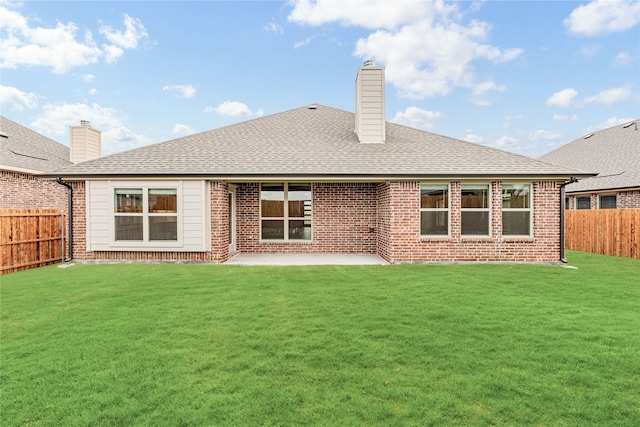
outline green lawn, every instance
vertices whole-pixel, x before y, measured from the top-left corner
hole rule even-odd
[[[577,269],[535,265],[436,265],[260,267],[197,265],[78,265],[64,269],[53,266],[6,275],[1,277],[1,375],[0,422],[1,426],[206,426],[210,425],[253,426],[332,425],[336,426],[459,425],[601,426],[640,425],[640,261],[568,251],[569,264]]]

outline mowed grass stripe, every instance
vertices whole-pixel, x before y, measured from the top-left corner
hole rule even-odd
[[[533,265],[443,265],[252,267],[201,265],[79,265],[64,269],[53,266],[2,276],[1,290],[2,425],[551,425],[640,425],[640,261],[569,251],[569,262],[578,269]]]

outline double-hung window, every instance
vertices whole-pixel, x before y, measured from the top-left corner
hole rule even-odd
[[[490,210],[490,203],[491,197],[489,184],[461,184],[461,235],[466,236],[490,236],[491,215]]]
[[[531,184],[502,184],[502,234],[506,236],[531,236],[532,209],[531,198]]]
[[[424,236],[449,236],[449,220],[450,214],[449,205],[449,188],[448,184],[421,184],[420,189],[420,211],[421,225],[420,234]]]
[[[576,208],[577,209],[590,209],[590,196],[578,196],[575,198]]]
[[[599,209],[616,209],[617,204],[616,203],[616,195],[614,194],[610,194],[606,195],[600,195],[598,200],[599,204]]]
[[[169,241],[178,241],[177,188],[114,188],[114,241],[140,242]]]
[[[260,192],[261,204],[261,239],[266,240],[303,241],[312,239],[312,198],[311,185],[306,183],[262,183]]]

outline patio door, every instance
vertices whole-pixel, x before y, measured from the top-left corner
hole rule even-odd
[[[229,214],[228,221],[228,228],[229,254],[233,254],[237,251],[236,240],[236,187],[233,185],[229,185],[228,210]]]

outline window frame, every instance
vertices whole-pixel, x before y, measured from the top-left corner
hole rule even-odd
[[[617,209],[617,193],[608,193],[604,194],[599,194],[598,197],[598,209]],[[615,206],[613,207],[602,207],[602,198],[605,197],[612,197],[614,198]]]
[[[109,242],[109,246],[115,248],[159,248],[182,247],[183,243],[182,210],[182,189],[180,184],[176,182],[160,182],[156,183],[123,181],[124,182],[113,182],[109,187],[110,201]],[[116,240],[116,217],[138,217],[142,218],[142,240]],[[156,218],[158,217],[175,217],[176,227],[176,240],[150,240],[150,218]],[[149,199],[149,194],[150,190],[174,190],[176,199],[176,212],[150,212]],[[117,212],[116,200],[116,190],[142,190],[142,212]]]
[[[587,210],[591,209],[591,196],[575,196],[574,202],[575,204],[575,210]],[[587,199],[588,201],[588,207],[580,207],[580,202],[579,204],[580,199]]]
[[[419,201],[420,223],[420,237],[433,238],[451,238],[451,182],[421,182],[420,185]],[[423,234],[422,229],[422,212],[447,212],[447,234]],[[446,199],[447,208],[422,208],[422,202],[421,202],[423,186],[435,186],[446,187],[447,192]]]
[[[502,208],[502,235],[507,238],[516,237],[533,237],[534,213],[534,199],[533,195],[534,189],[533,183],[529,182],[503,182],[501,185],[501,195],[503,203]],[[523,212],[528,210],[529,214],[529,234],[504,234],[504,212]],[[529,186],[528,197],[529,199],[528,208],[504,208],[504,195],[505,197],[504,189],[509,186]]]
[[[466,183],[460,183],[460,235],[462,239],[469,238],[485,238],[492,237],[492,196],[493,198],[492,189],[492,182],[468,182]],[[487,221],[487,234],[463,234],[463,212],[487,212],[488,216]],[[464,208],[462,201],[462,194],[464,190],[464,187],[479,186],[481,185],[487,187],[487,207],[483,208]]]
[[[280,182],[264,182],[260,183],[259,192],[259,242],[275,242],[298,243],[309,243],[313,241],[313,232],[314,228],[313,219],[313,182]],[[263,187],[266,184],[282,184],[283,188],[283,216],[275,216],[267,217],[263,216],[263,197],[262,199]],[[301,217],[291,217],[289,214],[289,186],[303,185],[308,185],[310,194],[309,203],[309,215],[307,216],[305,211],[305,216]],[[290,233],[290,221],[299,221],[301,220],[305,222],[309,221],[310,234],[309,239],[303,239],[291,238]],[[263,221],[283,221],[283,238],[263,238]]]

